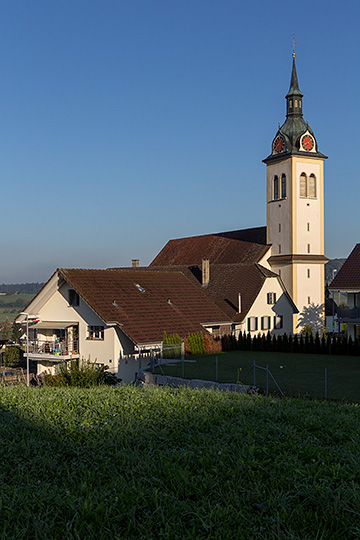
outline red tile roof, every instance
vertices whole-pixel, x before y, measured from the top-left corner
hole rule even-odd
[[[184,266],[150,267],[153,271],[166,269],[167,270],[181,271],[190,279],[201,288],[202,291],[220,308],[230,317],[235,321],[242,321],[245,317],[258,295],[266,279],[270,277],[278,277],[278,275],[258,264],[210,264],[210,280],[208,285],[202,286],[202,275],[201,266],[196,265],[188,266]],[[241,295],[241,313],[238,312],[239,292]]]
[[[203,258],[209,259],[212,264],[235,263],[252,263],[259,262],[269,248],[266,244],[266,227],[259,227],[257,228],[213,234],[170,240],[155,258],[150,265],[150,267],[157,266],[182,265],[193,265],[200,264]]]
[[[331,283],[329,287],[330,289],[343,291],[360,290],[360,244],[356,244],[356,245],[343,265],[340,269]]]
[[[118,322],[124,331],[137,345],[162,341],[164,330],[169,334],[177,333],[184,338],[188,332],[197,332],[204,329],[200,323],[231,323],[231,317],[213,303],[205,294],[180,272],[152,272],[147,269],[129,268],[122,269],[97,270],[85,269],[58,269],[59,273],[78,293],[105,323]]]

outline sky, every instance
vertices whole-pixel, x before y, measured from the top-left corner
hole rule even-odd
[[[131,265],[131,259],[138,258],[142,266],[148,265],[169,239],[266,225],[265,183],[267,170],[262,160],[269,155],[278,124],[285,120],[285,96],[289,88],[292,62],[291,33],[297,35],[296,62],[304,113],[317,138],[319,150],[330,158],[325,163],[325,254],[330,258],[346,257],[358,241],[360,188],[358,133],[360,118],[359,89],[360,2],[344,0],[340,3],[330,0],[301,4],[281,1],[191,0],[0,0],[0,178],[1,186],[0,283],[45,282],[57,267],[105,268]]]

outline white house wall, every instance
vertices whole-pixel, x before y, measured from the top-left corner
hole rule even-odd
[[[258,317],[258,330],[250,332],[251,335],[255,335],[259,333],[267,333],[269,330],[261,330],[261,317],[266,316],[271,316],[271,323],[270,332],[277,335],[287,333],[288,335],[292,333],[293,329],[293,307],[288,297],[284,292],[277,278],[267,278],[256,299],[249,311],[246,318],[244,326],[237,325],[237,335],[240,330],[248,332],[247,320],[251,317]],[[274,329],[274,316],[278,315],[283,315],[283,328],[279,329]],[[267,294],[275,291],[277,300],[275,304],[267,304]]]
[[[138,370],[138,361],[134,359],[122,362],[123,357],[130,357],[134,352],[134,346],[132,342],[118,327],[105,325],[101,318],[88,306],[80,296],[79,306],[70,306],[68,301],[70,285],[63,281],[59,289],[54,292],[50,298],[45,297],[45,304],[41,306],[41,298],[37,298],[37,311],[31,310],[43,321],[55,322],[60,321],[78,323],[79,350],[81,358],[88,359],[93,362],[101,363],[109,367],[109,371],[116,374],[125,382],[131,382]],[[88,339],[88,325],[104,327],[104,339]],[[38,364],[38,372],[44,371],[55,372],[49,363]],[[46,331],[42,335],[39,328],[38,339],[46,335]]]

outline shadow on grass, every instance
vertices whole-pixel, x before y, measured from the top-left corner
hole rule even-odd
[[[123,387],[118,389],[44,389],[8,388],[0,389],[1,512],[0,517],[1,537],[19,539],[85,539],[232,538],[271,538],[277,530],[278,538],[355,538],[354,512],[359,510],[359,487],[354,482],[354,465],[360,459],[358,416],[355,407],[323,403],[318,404],[291,400],[280,401],[219,392]],[[258,506],[265,502],[266,511],[258,511]]]

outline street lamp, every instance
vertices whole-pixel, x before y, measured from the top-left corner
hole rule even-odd
[[[21,312],[20,315],[22,315],[26,316],[26,338],[27,346],[26,344],[27,364],[27,387],[29,387],[29,318],[33,319],[37,318],[34,316],[30,316],[29,313],[25,312]]]

